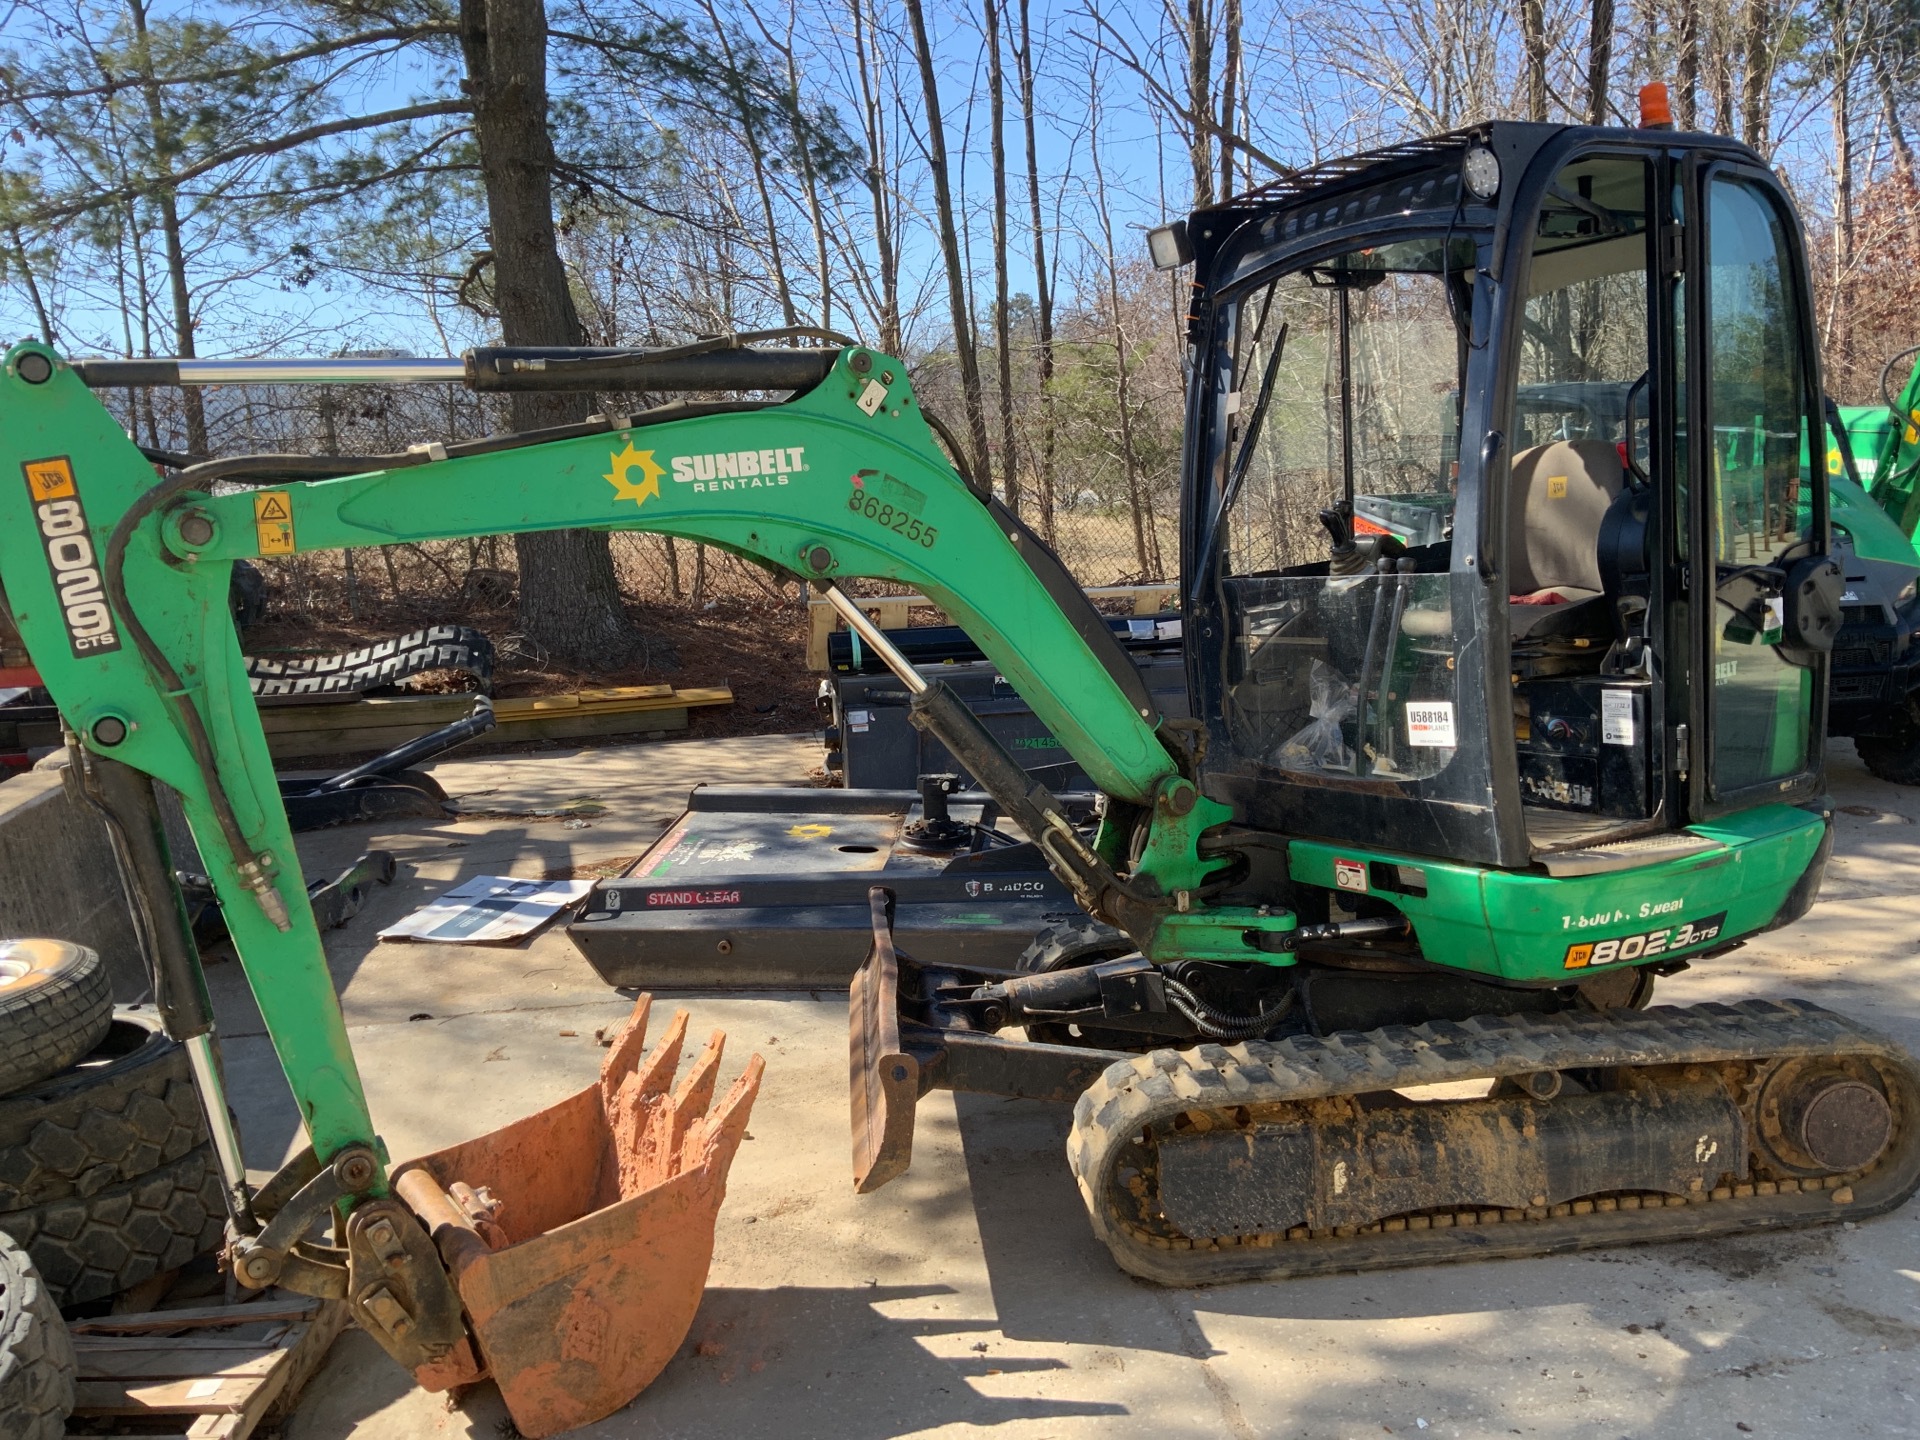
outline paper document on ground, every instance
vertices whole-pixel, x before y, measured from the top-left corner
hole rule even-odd
[[[589,880],[523,880],[494,876],[478,876],[461,883],[424,908],[378,933],[381,940],[408,938],[455,943],[491,943],[515,940],[532,933],[565,907],[579,901],[592,888]]]

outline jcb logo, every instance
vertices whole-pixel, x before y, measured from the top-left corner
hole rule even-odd
[[[122,646],[104,592],[90,531],[69,458],[60,457],[24,463],[23,469],[34,508],[34,517],[56,590],[74,658],[84,658],[118,651]]]

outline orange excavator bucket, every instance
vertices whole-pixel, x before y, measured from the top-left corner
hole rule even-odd
[[[677,1086],[674,1081],[689,1015],[677,1010],[659,1043],[642,1058],[651,997],[642,995],[606,1057],[598,1083],[508,1127],[405,1164],[394,1172],[394,1189],[429,1229],[453,1282],[479,1355],[457,1346],[454,1354],[414,1372],[425,1388],[440,1390],[493,1376],[520,1434],[534,1440],[595,1421],[625,1405],[658,1375],[685,1339],[703,1295],[728,1168],[744,1133],[764,1067],[758,1054],[716,1106],[713,1100],[724,1035],[717,1030]]]

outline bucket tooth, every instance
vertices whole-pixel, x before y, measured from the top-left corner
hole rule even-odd
[[[492,1133],[411,1162],[395,1172],[394,1189],[427,1226],[455,1286],[482,1362],[498,1384],[517,1429],[532,1440],[598,1420],[625,1405],[658,1375],[685,1339],[704,1290],[727,1173],[748,1122],[765,1066],[758,1054],[713,1108],[723,1035],[717,1032],[676,1087],[674,1081],[689,1016],[678,1010],[655,1046],[642,1057],[651,1000],[643,995],[612,1045],[597,1082],[556,1105]]]
[[[643,994],[637,1000],[633,1010],[615,1033],[601,1067],[601,1084],[617,1090],[620,1080],[633,1070],[644,1049],[652,1001],[650,994]]]
[[[712,1101],[725,1039],[724,1032],[716,1030],[686,1075],[673,1092],[673,1123],[672,1144],[676,1152],[681,1149],[691,1125],[705,1115]]]

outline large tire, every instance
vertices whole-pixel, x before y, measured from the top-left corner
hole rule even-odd
[[[76,1361],[69,1334],[50,1294],[22,1249],[0,1234],[0,1433],[12,1440],[62,1440],[75,1399]]]
[[[0,1213],[29,1209],[74,1197],[86,1198],[181,1158],[209,1137],[184,1047],[167,1038],[152,1007],[125,1007],[116,1011],[104,1042],[74,1068],[0,1100]]]
[[[1140,947],[1123,932],[1083,914],[1070,920],[1052,923],[1038,931],[1017,960],[1014,968],[1021,973],[1038,974],[1090,965],[1136,953]],[[1153,1039],[1138,1031],[1105,1030],[1092,1027],[1071,1027],[1065,1023],[1031,1022],[1024,1027],[1030,1040],[1047,1044],[1090,1046],[1095,1048],[1138,1049]]]
[[[197,1146],[178,1159],[133,1180],[29,1209],[0,1214],[0,1229],[25,1248],[58,1305],[65,1306],[109,1297],[217,1247],[223,1239],[225,1216],[222,1178],[210,1143]]]
[[[98,1046],[109,1027],[112,1009],[111,978],[97,951],[55,939],[0,940],[0,1095],[6,1095],[66,1069]]]
[[[1857,754],[1870,773],[1886,782],[1910,786],[1920,786],[1920,729],[1911,729],[1894,738],[1858,737],[1854,741]]]

